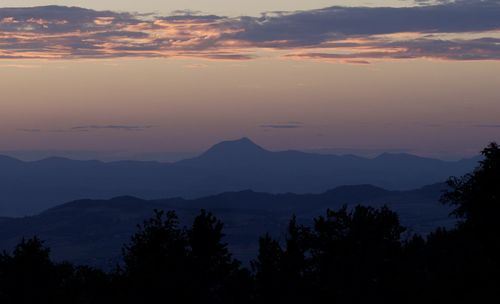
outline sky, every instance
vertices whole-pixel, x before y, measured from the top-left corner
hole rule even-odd
[[[490,141],[500,140],[500,0],[418,1],[243,1],[216,0],[210,1],[111,1],[18,1],[0,0],[0,151],[99,151],[103,153],[153,154],[202,151],[218,141],[246,137],[271,150],[298,149],[302,150],[345,151],[361,154],[376,151],[400,151],[441,158],[460,158],[474,155]]]

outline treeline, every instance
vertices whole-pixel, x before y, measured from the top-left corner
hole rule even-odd
[[[452,190],[443,195],[443,203],[456,205],[454,216],[460,217],[460,223],[452,230],[439,229],[426,237],[411,235],[402,227],[396,214],[387,208],[376,209],[360,206],[353,209],[328,210],[325,215],[315,219],[312,226],[299,225],[294,217],[290,220],[285,239],[279,240],[267,235],[260,238],[258,255],[248,269],[233,258],[223,240],[223,225],[213,214],[202,210],[189,228],[181,228],[174,212],[155,211],[155,216],[142,224],[123,250],[123,263],[110,273],[67,263],[53,263],[42,241],[36,238],[24,240],[11,252],[0,254],[0,303],[410,303],[489,302],[500,295],[500,147],[492,143],[483,151],[484,159],[473,173],[460,178],[453,178],[448,182]]]

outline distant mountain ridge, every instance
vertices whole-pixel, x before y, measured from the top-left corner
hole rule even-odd
[[[384,154],[372,159],[348,155],[344,156],[317,154],[294,151],[271,152],[257,145],[246,137],[239,140],[222,142],[213,146],[200,156],[173,163],[130,161],[107,162],[97,161],[79,161],[56,157],[49,158],[39,161],[25,162],[9,157],[0,156],[0,216],[21,216],[34,214],[67,201],[83,198],[99,199],[125,195],[130,195],[152,199],[164,197],[177,197],[194,198],[224,192],[248,189],[261,192],[278,193],[320,193],[341,185],[369,184],[392,190],[402,190],[416,188],[429,184],[443,182],[450,176],[462,175],[472,170],[477,164],[478,158],[468,159],[453,162],[419,157],[407,154]]]
[[[410,191],[391,191],[370,185],[344,186],[333,189],[321,194],[273,194],[250,191],[231,192],[190,200],[179,198],[156,200],[145,200],[130,196],[122,196],[107,200],[78,200],[54,207],[35,216],[22,218],[0,218],[0,250],[5,249],[10,250],[23,236],[28,237],[36,235],[47,241],[47,245],[51,247],[53,258],[103,267],[114,267],[118,259],[121,247],[135,230],[137,224],[152,216],[153,209],[168,210],[175,210],[180,218],[182,226],[187,226],[201,208],[211,211],[225,222],[226,240],[238,258],[245,261],[255,256],[259,237],[268,232],[278,237],[284,233],[288,221],[293,214],[297,215],[299,221],[310,224],[311,219],[322,214],[328,209],[337,209],[344,205],[351,207],[360,204],[376,207],[386,205],[398,213],[403,224],[410,228],[409,232],[427,233],[441,226],[450,227],[455,221],[447,216],[452,209],[439,203],[439,198],[447,188],[445,184],[437,184]]]

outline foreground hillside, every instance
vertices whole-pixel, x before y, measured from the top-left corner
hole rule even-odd
[[[35,216],[16,219],[0,219],[0,249],[11,249],[23,236],[28,237],[36,235],[47,241],[47,245],[51,247],[53,256],[57,261],[66,260],[108,268],[114,266],[121,252],[121,247],[130,237],[139,223],[152,216],[154,209],[167,210],[175,210],[182,220],[181,225],[187,225],[201,209],[206,209],[217,215],[225,224],[226,241],[237,258],[247,262],[256,254],[259,236],[268,232],[277,237],[282,235],[292,214],[296,214],[299,221],[307,223],[314,217],[324,213],[327,208],[337,209],[344,205],[352,206],[360,204],[379,208],[385,204],[400,215],[402,223],[413,232],[427,233],[439,226],[449,226],[454,222],[448,216],[451,208],[441,205],[438,200],[446,186],[441,183],[411,191],[390,191],[368,185],[340,187],[321,194],[269,194],[250,191],[234,192],[190,200],[178,198],[162,200],[144,200],[132,197],[119,197],[109,200],[83,200],[75,201],[50,209]]]
[[[445,181],[449,176],[458,176],[470,171],[477,165],[478,158],[452,162],[418,157],[406,154],[384,154],[374,159],[370,159],[353,156],[344,156],[312,154],[295,151],[271,152],[257,145],[248,139],[244,138],[239,140],[219,143],[198,157],[174,163],[126,161],[108,163],[97,161],[77,161],[61,158],[53,158],[32,162],[24,162],[6,157],[0,157],[0,216],[21,216],[32,215],[66,202],[82,198],[98,199],[109,198],[126,194],[147,199],[170,197],[196,198],[223,192],[251,189],[258,192],[279,193],[320,193],[341,185],[369,184],[392,190],[407,190]]]

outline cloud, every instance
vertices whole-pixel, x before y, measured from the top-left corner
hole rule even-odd
[[[500,124],[483,124],[479,125],[475,125],[475,127],[482,128],[500,128]]]
[[[80,126],[72,127],[71,130],[74,131],[85,131],[83,132],[94,130],[109,130],[130,131],[144,131],[155,127],[151,125],[89,125],[87,126]]]
[[[411,32],[416,33],[459,33],[496,30],[500,29],[500,1],[471,1],[467,3],[396,8],[386,7],[379,8],[359,7],[333,7],[322,9],[298,12],[290,14],[266,15],[258,19],[254,18],[245,18],[245,31],[240,32],[236,35],[245,40],[264,43],[275,41],[279,44],[285,43],[290,46],[317,46],[322,43],[343,40],[348,37],[353,37]]]
[[[343,7],[337,6],[307,11],[265,13],[258,17],[229,17],[210,15],[189,11],[176,11],[172,16],[160,16],[92,10],[74,7],[53,6],[22,8],[0,8],[0,59],[13,59],[34,58],[57,59],[137,57],[194,58],[241,61],[259,58],[263,51],[284,57],[303,60],[310,59],[365,64],[373,60],[427,58],[450,60],[500,60],[500,0],[467,0],[438,1],[416,1],[421,4],[410,7]]]
[[[361,59],[402,59],[431,58],[449,60],[500,60],[500,39],[488,38],[465,40],[451,40],[429,39],[423,39],[392,42],[381,41],[379,42],[372,42],[370,46],[366,46],[358,51],[354,51],[350,53],[337,53],[305,52],[285,55],[288,57],[306,59],[319,59],[336,61],[341,60],[348,62]],[[366,60],[360,63],[369,63]]]
[[[204,64],[196,63],[192,64],[185,65],[186,68],[191,69],[203,69],[208,68],[208,65]]]
[[[44,132],[57,133],[80,132],[86,132],[103,130],[126,131],[145,131],[156,127],[152,125],[86,125],[84,126],[77,126],[69,128],[57,129],[53,129],[45,130],[36,128],[30,129],[32,128],[22,128],[16,130],[22,132],[35,133]]]
[[[271,124],[266,124],[258,126],[261,128],[270,129],[295,129],[302,128],[303,126],[303,124],[299,122],[287,122],[289,123]]]
[[[0,68],[7,68],[24,69],[37,69],[42,67],[40,65],[36,65],[18,64],[0,64]]]

